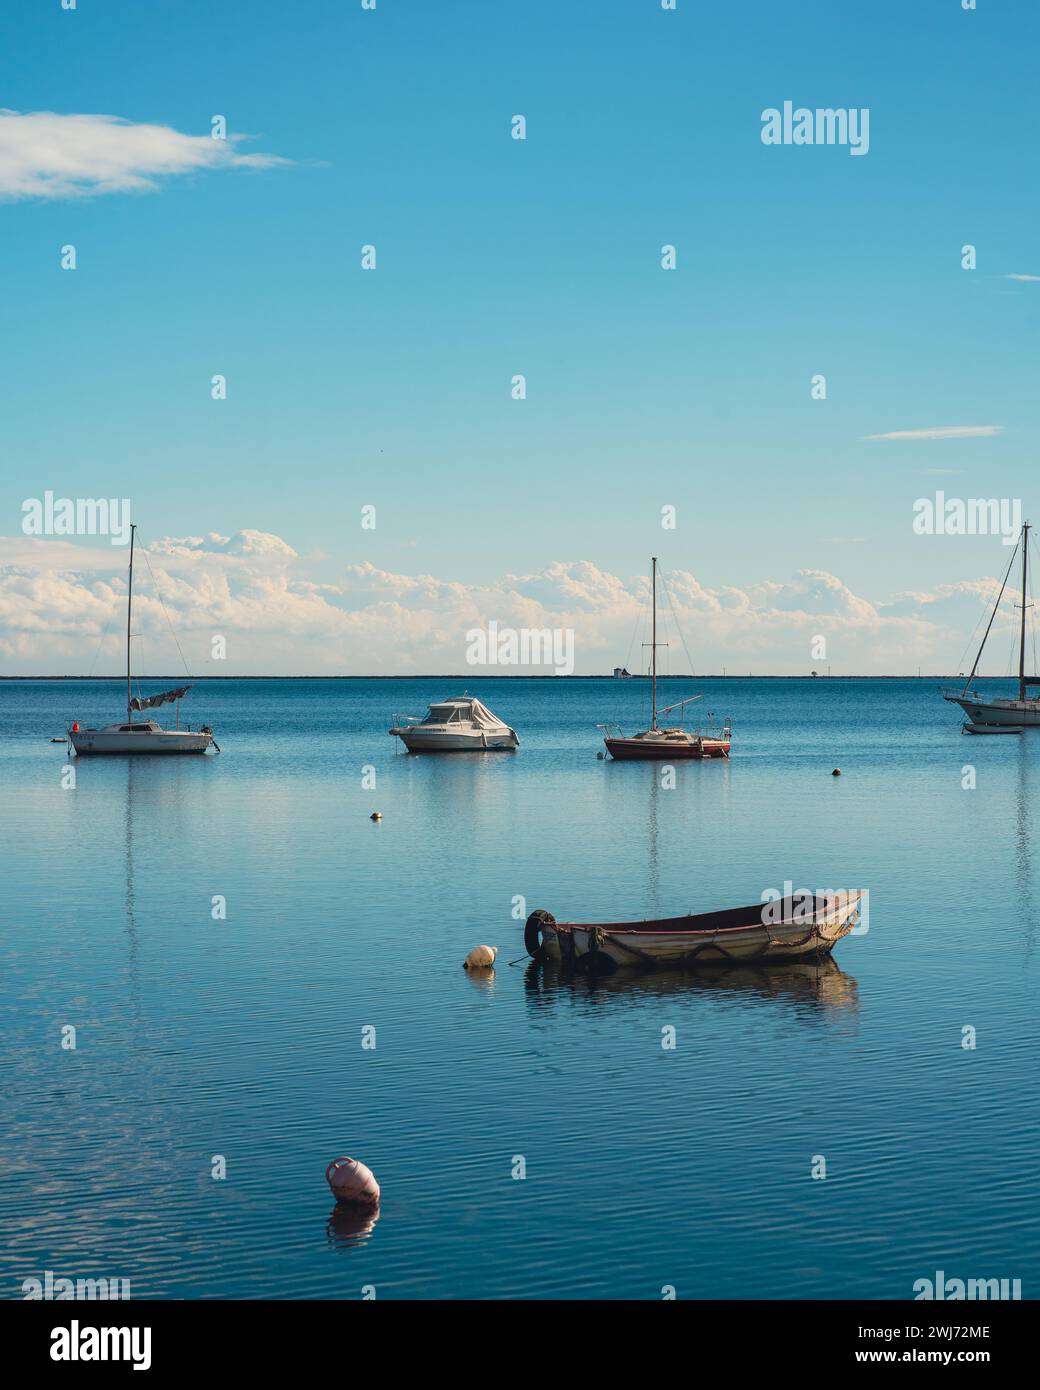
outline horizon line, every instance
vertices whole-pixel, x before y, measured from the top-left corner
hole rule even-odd
[[[551,673],[522,675],[466,676],[451,673],[363,674],[236,674],[190,677],[190,683],[224,680],[467,680],[543,680],[557,682],[564,680],[651,680],[650,675],[636,674],[620,678],[611,674],[559,675]],[[669,680],[753,680],[762,679],[835,680],[848,679],[871,680],[951,680],[964,679],[964,673],[838,673],[832,674],[792,673],[749,673],[741,674],[716,672],[699,675],[680,673],[657,677],[658,682]],[[26,675],[0,675],[0,681],[111,681],[125,683],[126,675]],[[184,679],[180,676],[159,673],[135,675],[133,681],[167,681]],[[976,673],[975,680],[1018,680],[1016,675],[983,675]]]

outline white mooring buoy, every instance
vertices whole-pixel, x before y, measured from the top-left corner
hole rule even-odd
[[[366,1165],[350,1157],[344,1156],[333,1159],[326,1169],[325,1177],[337,1201],[346,1204],[370,1206],[378,1205],[380,1198],[380,1188],[372,1172]]]
[[[467,970],[474,969],[486,969],[494,966],[499,947],[495,946],[489,946],[481,944],[474,947],[467,956],[464,962],[464,966]]]

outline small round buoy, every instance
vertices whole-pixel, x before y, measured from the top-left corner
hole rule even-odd
[[[485,969],[493,966],[499,949],[497,946],[489,946],[481,944],[473,948],[467,956],[463,964],[465,969]]]
[[[836,777],[842,775],[840,769],[836,768],[832,772],[832,776]]]
[[[376,811],[370,814],[370,819],[373,821],[380,821],[383,817],[381,812]]]
[[[379,1185],[370,1169],[358,1160],[345,1156],[333,1159],[326,1169],[325,1177],[337,1201],[342,1203],[369,1206],[376,1206],[381,1198]]]
[[[598,751],[596,757],[597,755],[597,760],[604,760],[605,755],[603,751]]]

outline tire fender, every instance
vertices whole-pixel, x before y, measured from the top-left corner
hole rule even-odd
[[[556,926],[555,918],[545,910],[534,910],[527,919],[524,931],[524,944],[529,955],[536,961],[543,961],[547,959],[548,954],[543,943],[543,935]]]

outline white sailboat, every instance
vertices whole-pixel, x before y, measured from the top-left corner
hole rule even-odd
[[[99,728],[82,728],[77,720],[68,727],[68,737],[77,755],[114,754],[204,754],[211,747],[220,752],[209,725],[194,731],[179,727],[179,702],[191,688],[191,684],[147,697],[132,697],[131,636],[134,544],[136,525],[131,526],[127,613],[126,674],[126,721]],[[134,712],[157,707],[173,702],[177,707],[177,727],[173,730],[163,729],[154,719],[134,720]]]
[[[1040,676],[1025,674],[1026,611],[1028,607],[1028,543],[1031,526],[1026,523],[1011,559],[972,668],[962,690],[943,690],[943,699],[961,705],[968,718],[965,730],[970,733],[989,732],[991,726],[1008,732],[1028,727],[1040,726],[1040,698],[1026,695],[1029,686],[1040,686]],[[985,695],[971,689],[988,638],[1019,548],[1022,552],[1021,614],[1020,624],[1018,690],[1017,698]]]

